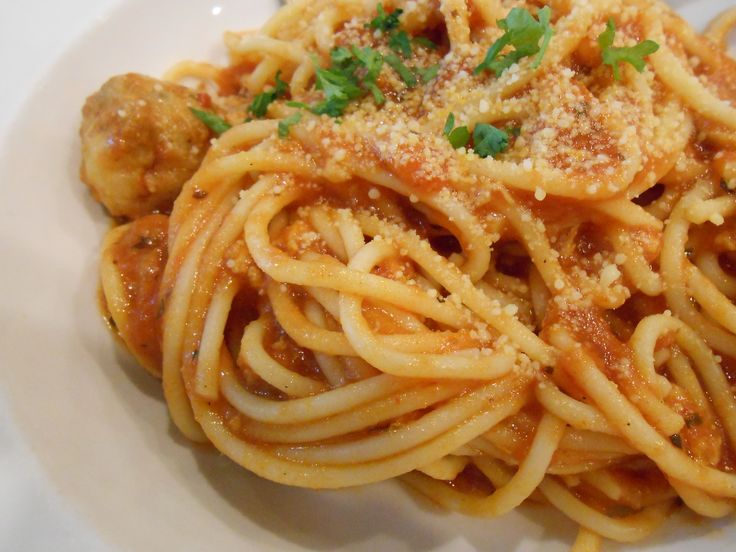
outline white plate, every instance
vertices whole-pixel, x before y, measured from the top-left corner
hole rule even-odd
[[[276,0],[104,1],[52,2],[48,0],[3,7],[0,48],[3,53],[0,126],[5,131],[0,154],[0,436],[0,549],[5,550],[352,550],[434,550],[565,551],[573,537],[574,525],[549,509],[525,508],[500,520],[484,521],[443,513],[417,503],[396,484],[386,483],[352,491],[316,492],[279,486],[252,476],[213,451],[184,441],[170,425],[159,386],[116,347],[101,323],[95,302],[97,247],[108,222],[77,179],[79,111],[85,97],[111,75],[131,70],[157,75],[181,58],[217,59],[225,55],[219,39],[223,30],[258,27],[277,7]],[[700,552],[721,550],[736,539],[735,525],[699,521],[682,514],[637,549],[685,552],[696,542]],[[684,1],[673,2],[698,26],[733,0]],[[33,88],[34,77],[46,66],[50,68]],[[28,98],[18,112],[19,99]]]

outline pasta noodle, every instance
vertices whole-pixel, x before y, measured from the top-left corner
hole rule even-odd
[[[185,140],[185,159],[197,161],[172,206],[145,216],[108,210],[134,219],[112,229],[102,245],[101,289],[110,322],[145,369],[160,377],[173,422],[191,440],[208,442],[250,471],[276,482],[319,489],[355,486],[396,477],[440,506],[479,516],[501,516],[528,500],[551,504],[581,526],[573,551],[600,551],[602,538],[631,543],[656,531],[680,501],[703,517],[730,516],[736,504],[736,63],[725,51],[736,12],[727,9],[701,37],[659,0],[439,1],[293,0],[282,7],[260,31],[226,33],[229,67],[183,61],[168,72],[165,83],[141,86],[159,102],[183,101],[182,120],[197,115],[215,134],[211,145]],[[99,95],[85,106],[83,176],[98,196],[93,141],[102,117]],[[115,131],[151,115],[145,97],[111,115]],[[153,172],[176,139],[156,148]],[[174,84],[193,77],[198,88],[188,92]]]

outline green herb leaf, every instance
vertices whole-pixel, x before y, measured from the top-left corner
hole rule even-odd
[[[377,3],[377,16],[369,23],[365,26],[375,30],[388,31],[399,27],[399,18],[403,11],[399,8],[387,15],[381,3]]]
[[[292,107],[309,110],[311,110],[311,106],[303,102],[293,101],[290,101],[286,102],[286,106]]]
[[[413,43],[419,46],[432,50],[436,50],[439,46],[427,37],[421,36],[416,36],[411,39]]]
[[[426,68],[418,67],[414,68],[415,73],[418,75],[423,83],[426,84],[432,80],[436,77],[438,73],[440,68],[440,64],[435,64]]]
[[[215,114],[190,107],[190,111],[202,122],[216,134],[219,135],[230,129],[232,126],[223,119]]]
[[[248,111],[258,118],[265,116],[268,106],[273,102],[275,98],[271,92],[265,92],[255,96],[252,102],[248,107]]]
[[[383,66],[384,59],[380,52],[371,48],[367,47],[361,49],[354,46],[351,49],[352,54],[357,61],[366,71],[362,81],[362,86],[371,92],[377,105],[381,105],[385,102],[385,98],[382,92],[375,83]]]
[[[343,114],[343,112],[349,101],[343,101],[332,99],[330,100],[324,100],[312,106],[302,102],[291,101],[286,104],[288,106],[307,110],[317,115],[326,114],[334,117],[338,117]]]
[[[268,91],[256,95],[249,107],[248,111],[258,118],[260,118],[266,115],[268,107],[273,101],[287,94],[288,90],[288,84],[280,78],[281,71],[279,70],[275,76],[275,87]]]
[[[550,24],[551,10],[547,5],[546,7],[538,11],[538,17],[540,24],[544,27],[544,32],[537,56],[535,60],[532,64],[532,68],[537,69],[540,65],[542,60],[547,50],[552,37],[554,33],[554,30]]]
[[[528,10],[516,7],[511,10],[506,18],[498,21],[498,26],[505,31],[504,35],[493,43],[488,50],[484,59],[474,70],[474,74],[478,74],[485,70],[493,71],[499,77],[505,70],[525,57],[537,55],[532,67],[538,67],[547,49],[554,31],[550,24],[551,10],[546,6],[538,11],[538,19],[534,18]],[[514,50],[504,55],[498,56],[505,46],[513,46]]]
[[[345,51],[352,59],[352,54],[344,49],[334,49],[330,56],[337,59],[337,64],[327,69],[320,68],[317,60],[313,59],[316,77],[316,88],[323,91],[325,95],[325,100],[309,108],[314,114],[327,114],[334,117],[341,116],[349,102],[361,96],[362,90],[359,85],[357,77],[353,73],[354,69],[349,61],[345,56]]]
[[[385,62],[397,72],[400,77],[409,88],[415,87],[418,83],[417,79],[409,68],[394,54],[385,56]]]
[[[316,88],[323,91],[327,100],[333,99],[340,100],[349,100],[357,98],[361,95],[361,90],[355,77],[349,73],[333,69],[324,69],[316,66]]]
[[[505,130],[506,133],[515,137],[519,136],[521,132],[521,128],[519,127],[507,127]]]
[[[361,66],[365,68],[366,72],[363,78],[363,84],[374,83],[379,75],[383,65],[383,56],[377,50],[367,47],[361,49],[354,46],[351,49],[352,55]]]
[[[412,53],[411,42],[408,34],[404,31],[399,31],[392,34],[389,39],[389,47],[396,52],[401,54],[405,59],[411,57]]]
[[[640,73],[644,70],[645,64],[645,57],[654,53],[659,49],[659,45],[655,42],[651,40],[646,40],[632,47],[613,47],[615,32],[615,24],[612,18],[607,21],[606,30],[601,33],[598,38],[598,43],[601,49],[601,54],[603,63],[611,66],[615,80],[620,80],[619,63],[625,62],[630,64]]]
[[[487,158],[489,155],[494,157],[508,148],[509,142],[509,137],[507,133],[489,124],[483,123],[478,123],[473,130],[474,150],[481,158]]]
[[[288,102],[287,105],[307,109],[316,114],[325,114],[335,117],[341,116],[350,102],[361,97],[368,91],[372,94],[376,103],[380,105],[385,102],[385,98],[376,82],[382,68],[384,59],[380,52],[369,47],[363,48],[352,46],[351,48],[339,47],[333,49],[330,54],[331,64],[329,70],[319,67],[318,61],[314,59],[316,78],[316,88],[323,91],[325,96],[324,100],[312,106],[299,102]]]
[[[449,136],[450,132],[453,130],[455,123],[455,118],[454,113],[450,112],[447,117],[446,120],[443,131],[444,136]]]
[[[465,125],[454,129],[455,121],[454,113],[450,112],[447,117],[444,127],[443,132],[454,149],[466,146],[470,139],[470,133],[467,127]]]
[[[349,49],[344,47],[335,47],[330,51],[330,56],[333,66],[343,66],[352,62],[353,60],[353,55]]]
[[[277,98],[283,97],[289,91],[289,87],[287,83],[280,78],[281,70],[278,70],[274,78],[275,83],[274,92]]]
[[[350,49],[343,47],[335,47],[330,51],[331,65],[331,70],[338,70],[347,75],[352,75],[358,67],[358,63]]]
[[[448,139],[453,148],[456,149],[463,147],[467,145],[470,139],[470,132],[466,126],[461,126],[452,130],[448,135]]]
[[[334,117],[342,116],[350,100],[345,99],[331,98],[323,101],[309,108],[312,113],[319,115],[325,114]]]
[[[286,138],[289,134],[291,126],[292,126],[300,122],[302,117],[302,112],[296,112],[282,120],[278,124],[278,134],[280,138]]]
[[[375,84],[372,83],[367,85],[368,90],[370,91],[374,98],[375,103],[380,106],[385,102],[385,97],[379,87]]]

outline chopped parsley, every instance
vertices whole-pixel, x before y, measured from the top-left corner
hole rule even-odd
[[[414,67],[414,72],[418,75],[421,81],[426,84],[432,80],[436,77],[438,73],[440,68],[440,64],[435,64],[426,68],[418,67]]]
[[[288,84],[280,78],[281,71],[279,70],[275,76],[275,87],[268,91],[256,95],[252,102],[248,108],[248,111],[258,118],[265,116],[269,105],[277,99],[286,95],[288,91]]]
[[[399,27],[399,17],[404,11],[400,9],[397,9],[388,14],[384,10],[382,3],[377,3],[377,16],[366,25],[366,27],[374,30],[389,31]]]
[[[377,105],[381,105],[385,102],[385,98],[383,94],[376,84],[376,81],[383,65],[384,60],[382,55],[377,51],[369,47],[361,48],[354,46],[351,49],[351,53],[357,61],[366,71],[362,81],[362,86],[373,94],[374,100]]]
[[[316,88],[323,91],[327,100],[335,99],[338,100],[349,100],[357,98],[361,95],[361,90],[357,79],[352,72],[334,66],[329,69],[323,69],[317,65],[315,69],[316,75]]]
[[[508,148],[509,142],[509,134],[506,132],[486,123],[477,123],[472,133],[473,143],[472,148],[479,157],[484,158],[490,156],[494,157]],[[454,149],[467,146],[470,141],[471,133],[466,126],[455,127],[455,118],[454,113],[449,113],[444,126],[443,132]]]
[[[343,47],[334,47],[330,53],[330,57],[333,67],[337,67],[344,71],[353,72],[357,67],[350,49]]]
[[[528,10],[516,7],[511,10],[506,18],[498,21],[498,26],[505,31],[504,35],[495,41],[488,50],[484,59],[474,70],[474,74],[478,74],[485,70],[493,71],[497,77],[501,75],[504,71],[523,58],[536,55],[532,68],[538,67],[547,49],[554,31],[550,24],[551,11],[548,5],[537,12],[538,19],[534,18]],[[514,50],[504,55],[499,55],[506,46],[513,46]]]
[[[389,39],[389,47],[396,52],[401,54],[405,59],[411,57],[412,54],[411,41],[408,34],[404,31],[399,31],[392,34]]]
[[[331,66],[327,69],[320,67],[316,59],[312,60],[315,66],[316,82],[316,88],[323,91],[325,96],[324,100],[312,106],[299,102],[287,102],[289,106],[307,109],[316,114],[325,114],[335,117],[341,117],[350,101],[363,97],[368,92],[372,93],[375,103],[381,106],[385,101],[385,97],[377,85],[376,81],[383,65],[384,59],[380,52],[369,47],[361,48],[353,46],[351,48],[339,47],[333,48],[330,54]]]
[[[490,156],[494,157],[508,148],[509,142],[509,135],[504,131],[497,128],[492,125],[484,123],[477,123],[473,132],[474,150],[482,159]]]
[[[190,106],[190,111],[203,123],[216,134],[219,135],[230,129],[231,125],[214,113],[204,111],[191,107]]]
[[[302,117],[302,113],[296,112],[282,120],[278,124],[278,134],[280,138],[286,138],[289,134],[291,126],[292,126],[300,122]]]
[[[416,76],[412,72],[401,60],[399,57],[393,54],[385,55],[385,61],[400,77],[409,88],[415,87],[418,83]]]
[[[454,113],[450,112],[447,117],[446,120],[443,131],[444,136],[448,136],[451,131],[453,130],[455,123],[455,118]]]
[[[357,63],[354,63],[352,54],[346,48],[335,48],[331,53],[332,66],[328,69],[321,68],[316,60],[314,60],[316,79],[316,89],[324,91],[325,99],[314,106],[308,107],[313,113],[318,114],[325,114],[335,117],[341,116],[349,102],[360,97],[363,93],[356,75]],[[307,107],[302,103],[299,107]],[[293,102],[288,105],[298,105]]]
[[[454,149],[466,146],[470,139],[470,132],[466,126],[455,127],[455,116],[451,111],[446,120],[443,132]]]
[[[325,114],[335,117],[341,116],[351,101],[359,99],[370,93],[377,105],[382,105],[387,100],[377,84],[378,77],[382,69],[384,62],[392,68],[408,88],[414,88],[421,82],[426,84],[436,77],[440,68],[439,64],[426,67],[409,67],[401,60],[412,57],[412,42],[423,47],[434,49],[438,46],[425,37],[412,37],[405,31],[400,29],[400,17],[404,10],[396,9],[387,14],[382,4],[378,2],[376,10],[377,14],[365,27],[387,33],[389,48],[395,52],[384,56],[378,50],[368,47],[359,48],[355,46],[333,48],[330,53],[330,68],[320,67],[317,59],[313,58],[315,69],[315,88],[324,92],[324,100],[313,105],[291,101],[286,105],[308,110],[316,114]],[[272,99],[268,97],[259,101],[265,105],[257,112],[265,112]],[[277,85],[271,94],[284,94],[288,92],[288,88],[279,89]]]
[[[659,45],[655,42],[651,40],[646,40],[632,47],[613,47],[615,32],[615,24],[612,18],[607,21],[606,30],[599,35],[598,39],[598,43],[601,49],[601,55],[603,63],[611,66],[615,80],[620,80],[621,77],[618,65],[623,62],[629,63],[640,73],[644,70],[645,64],[645,57],[655,52],[659,49]]]
[[[436,50],[438,47],[438,45],[428,38],[423,36],[416,36],[411,39],[413,43],[419,46],[432,50]]]

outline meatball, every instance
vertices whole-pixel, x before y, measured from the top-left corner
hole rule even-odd
[[[210,130],[192,114],[190,107],[201,108],[193,91],[185,87],[136,74],[126,74],[111,78],[94,94],[87,99],[82,111],[83,117],[80,133],[82,145],[81,179],[89,186],[94,197],[105,206],[111,215],[133,219],[155,212],[168,212],[182,186],[198,168],[209,145]]]

